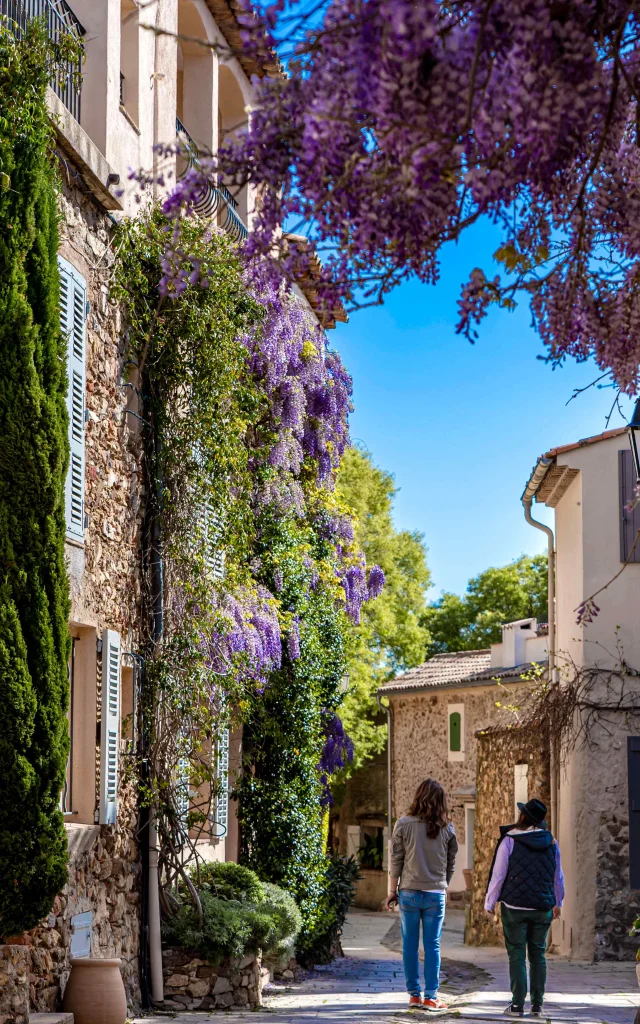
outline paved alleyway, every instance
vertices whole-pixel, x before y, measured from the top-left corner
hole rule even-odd
[[[271,986],[263,1010],[248,1013],[231,1012],[234,1024],[305,1024],[312,1022],[324,1024],[392,1023],[414,1019],[429,1020],[437,1016],[423,1011],[408,1011],[400,955],[389,945],[397,946],[397,928],[389,934],[396,916],[354,911],[349,917],[343,937],[345,958],[312,973],[305,980],[290,987]],[[640,997],[633,964],[595,965],[572,964],[554,957],[550,959],[546,1008],[551,1020],[584,1024],[633,1024]],[[443,955],[450,978],[443,988],[452,1009],[439,1019],[449,1020],[462,1018],[471,1022],[500,1019],[509,996],[507,971],[503,950],[464,947],[462,943],[462,913],[454,910],[448,914],[443,940]],[[178,1015],[175,1024],[192,1024],[220,1018],[223,1014],[194,1012]],[[472,988],[460,995],[460,985],[466,981]],[[472,965],[457,970],[455,963]]]

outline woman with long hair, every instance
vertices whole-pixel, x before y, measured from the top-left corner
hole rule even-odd
[[[447,1009],[446,1005],[438,996],[440,965],[440,940],[444,920],[447,888],[453,874],[458,845],[444,789],[438,781],[428,778],[417,789],[408,815],[399,818],[394,828],[391,846],[391,876],[385,908],[390,911],[394,903],[399,902],[403,952],[403,963],[410,1007],[421,1006],[433,1011]],[[424,960],[424,1001],[421,997],[418,956],[421,925],[423,936]]]

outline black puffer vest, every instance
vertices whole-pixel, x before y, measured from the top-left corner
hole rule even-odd
[[[545,829],[541,829],[510,836],[514,844],[509,860],[508,869],[498,900],[513,907],[520,907],[541,910],[551,910],[555,904],[554,882],[556,863],[556,846],[552,833]],[[507,833],[513,826],[501,827],[501,842]]]

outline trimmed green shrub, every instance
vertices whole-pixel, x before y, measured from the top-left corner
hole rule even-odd
[[[64,556],[65,529],[64,488],[68,458],[66,397],[66,343],[59,326],[58,225],[56,173],[49,159],[54,134],[45,103],[46,88],[57,57],[39,21],[30,25],[19,42],[0,25],[0,340],[0,706],[2,710],[0,758],[0,935],[8,936],[32,928],[50,910],[56,895],[67,880],[66,837],[58,801],[64,780],[68,746],[67,726],[69,634],[68,627],[69,595]]]
[[[254,871],[242,865],[232,862],[208,862],[200,865],[199,876],[199,883],[200,887],[209,891],[212,895],[222,899],[244,901],[257,904],[262,902],[265,898],[265,892],[263,884]],[[192,875],[195,882],[198,874],[194,868]]]
[[[251,940],[253,920],[240,903],[215,898],[209,892],[201,891],[200,896],[204,918],[204,922],[201,929],[197,911],[191,902],[182,904],[176,916],[165,928],[165,939],[171,945],[176,945],[195,951],[214,967],[230,957],[242,957],[249,946]]]
[[[270,948],[263,947],[267,955],[276,962],[290,959],[294,955],[296,939],[302,928],[302,915],[293,897],[281,887],[271,883],[263,883],[267,907],[275,922],[276,928],[276,939]]]
[[[185,895],[176,916],[165,928],[165,938],[168,943],[197,951],[207,962],[215,966],[230,958],[260,951],[267,957],[277,960],[290,953],[301,925],[301,916],[293,898],[278,886],[260,883],[254,873],[244,869],[253,879],[244,879],[245,884],[252,883],[261,898],[256,902],[215,896],[210,889],[203,889],[200,894],[204,920],[201,928],[197,910]],[[205,865],[205,868],[235,868],[239,865],[229,864]],[[238,885],[243,877],[239,872],[235,877]],[[230,870],[225,873],[232,877],[234,872]]]
[[[298,960],[305,966],[328,963],[339,953],[339,941],[349,907],[355,894],[357,881],[359,877],[359,866],[354,857],[343,857],[334,855],[328,861],[321,911],[313,928],[305,932],[300,938],[297,949]]]

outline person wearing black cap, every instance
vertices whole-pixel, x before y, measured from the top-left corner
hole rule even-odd
[[[546,940],[552,920],[559,917],[564,895],[564,883],[559,846],[546,825],[547,806],[539,800],[533,799],[524,804],[519,802],[520,817],[516,825],[500,826],[501,835],[495,850],[485,902],[485,910],[492,915],[496,904],[500,901],[503,932],[508,956],[512,999],[504,1014],[523,1018],[528,985],[527,980],[526,957],[528,952],[530,972],[531,1017],[541,1017],[546,979]]]

